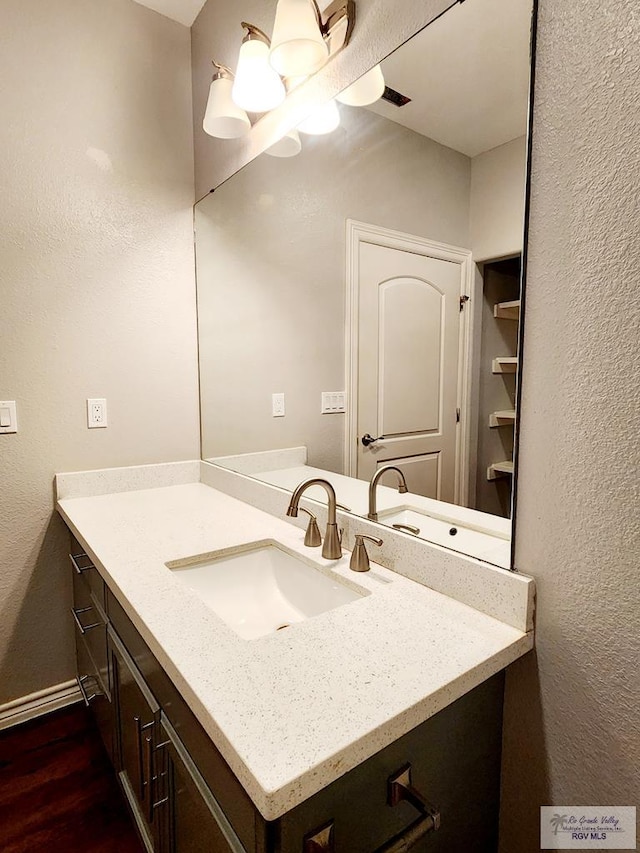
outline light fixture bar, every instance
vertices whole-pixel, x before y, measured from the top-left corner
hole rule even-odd
[[[320,13],[316,0],[313,1],[318,17],[321,32],[329,48],[329,58],[335,55],[348,44],[355,25],[356,11],[355,0],[335,0],[325,9],[324,13]]]
[[[261,29],[254,25],[243,21],[240,26],[248,31],[243,38],[243,43],[252,40],[259,40],[263,42],[268,46],[270,46],[270,39]]]

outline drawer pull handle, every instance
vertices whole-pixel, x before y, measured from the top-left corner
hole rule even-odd
[[[331,821],[304,837],[303,853],[335,853],[334,828],[334,822]]]
[[[78,676],[76,679],[84,702],[87,707],[89,707],[91,701],[101,695],[103,695],[102,691],[98,688],[96,680],[93,676],[86,675],[84,676]],[[92,693],[88,693],[85,686],[85,682],[92,681],[95,686]]]
[[[73,566],[77,574],[81,575],[85,572],[95,568],[95,567],[86,553],[83,553],[75,555],[71,554],[69,556]],[[87,559],[88,563],[87,565],[80,565],[79,561],[83,559]]]
[[[407,853],[417,842],[428,834],[440,828],[440,812],[425,799],[411,784],[411,766],[407,765],[388,779],[388,805],[393,807],[402,802],[408,802],[420,813],[420,817],[403,831],[392,838],[376,851],[376,853]]]
[[[154,721],[143,724],[139,715],[135,715],[133,719],[136,730],[136,752],[140,785],[139,796],[141,800],[145,800],[145,789],[148,785],[148,775],[145,779],[145,762],[143,758],[142,745],[142,740],[143,732],[154,726]]]
[[[153,786],[154,777],[153,774],[153,748],[151,736],[146,736],[144,740],[144,761],[147,789],[145,794],[147,802],[147,818],[150,824],[153,818],[154,799]]]
[[[88,606],[89,607],[77,608],[71,608],[71,612],[78,628],[81,634],[84,635],[87,631],[100,626],[104,624],[99,621],[87,625],[83,625],[80,620],[79,614],[92,611],[94,607]]]

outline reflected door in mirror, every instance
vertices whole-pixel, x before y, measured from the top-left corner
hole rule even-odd
[[[379,466],[392,463],[404,471],[411,492],[448,501],[454,501],[456,469],[456,411],[458,391],[460,332],[460,296],[464,283],[460,264],[394,247],[361,242],[359,248],[358,372],[357,415],[359,437],[368,433],[382,438],[368,445],[358,441],[357,477],[368,480]]]

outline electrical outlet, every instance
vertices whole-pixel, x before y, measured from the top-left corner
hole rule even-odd
[[[107,401],[103,398],[96,398],[92,399],[87,399],[87,424],[89,429],[98,428],[106,428],[108,424],[107,421]]]
[[[273,393],[272,396],[272,417],[285,417],[285,397],[284,393]]]

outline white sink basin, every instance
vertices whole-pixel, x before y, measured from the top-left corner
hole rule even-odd
[[[493,532],[464,525],[458,521],[442,517],[438,518],[419,511],[409,506],[402,506],[379,511],[378,521],[386,526],[405,525],[416,529],[420,532],[413,534],[429,541],[467,554],[471,553],[482,559],[485,553],[501,552],[503,548],[506,554],[510,554],[510,540]]]
[[[368,594],[365,590],[325,574],[312,563],[274,543],[258,543],[243,550],[167,563],[178,579],[197,593],[204,603],[244,639],[252,639],[268,634],[358,599]]]

